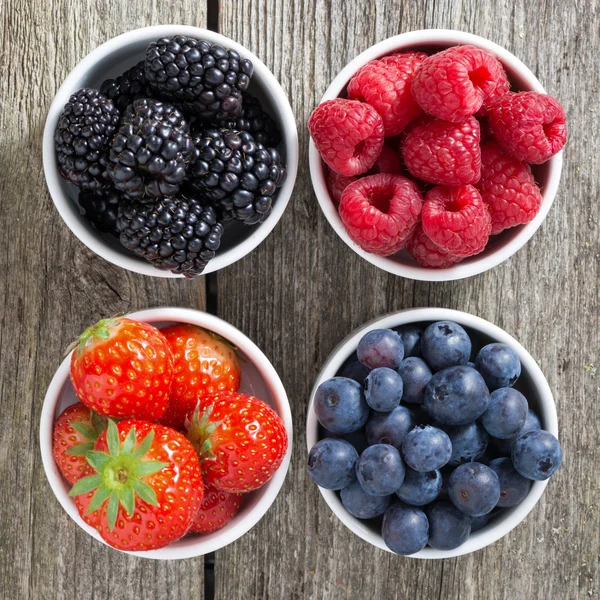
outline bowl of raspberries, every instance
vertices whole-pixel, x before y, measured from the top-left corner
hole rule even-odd
[[[500,46],[472,34],[449,30],[424,30],[401,34],[374,45],[350,62],[333,81],[307,123],[311,136],[309,155],[312,183],[322,211],[338,235],[364,259],[391,273],[413,279],[435,281],[460,279],[482,273],[507,259],[529,240],[547,215],[558,188],[562,166],[562,150],[567,138],[566,115],[558,100],[546,94],[539,80],[518,58]]]
[[[500,539],[520,523],[535,506],[562,460],[555,403],[548,383],[531,355],[509,334],[485,320],[463,312],[434,308],[404,310],[370,322],[350,334],[331,354],[314,384],[307,417],[308,473],[337,517],[353,532],[376,547],[402,555],[428,559],[447,558],[476,551]]]
[[[262,518],[279,493],[289,466],[292,438],[291,411],[283,384],[266,356],[240,331],[214,316],[190,309],[155,308],[99,321],[82,334],[56,372],[45,397],[40,424],[40,443],[44,469],[54,494],[70,517],[91,536],[118,550],[153,559],[180,559],[203,555],[227,545],[243,535]]]
[[[252,251],[272,230],[284,212],[295,181],[298,158],[298,141],[294,117],[287,99],[275,77],[257,57],[233,41],[214,32],[193,27],[170,25],[142,28],[111,39],[84,58],[69,75],[53,99],[45,127],[43,147],[45,174],[50,194],[63,220],[81,241],[106,260],[130,270],[147,275],[190,278],[224,268]]]

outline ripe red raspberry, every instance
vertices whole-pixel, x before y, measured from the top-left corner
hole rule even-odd
[[[427,54],[420,52],[409,52],[389,56],[369,62],[358,71],[349,82],[347,90],[349,98],[365,102],[374,107],[383,119],[386,137],[397,135],[403,131],[407,124],[423,112],[411,93],[411,85],[414,74],[419,65],[427,58]]]
[[[413,79],[412,90],[413,95],[422,108],[431,115],[453,122],[460,122],[477,112],[488,99],[492,99],[496,88],[500,84],[504,90],[506,75],[502,66],[495,56],[484,50],[469,45],[453,47],[428,57],[418,69]]]
[[[343,192],[339,208],[339,214],[351,239],[364,250],[382,256],[388,256],[404,248],[418,220],[422,204],[422,196],[414,183],[402,175],[381,174],[366,176],[349,185]]]
[[[479,180],[481,164],[480,147],[480,124],[474,117],[470,117],[458,124],[436,119],[432,119],[416,127],[407,135],[402,144],[402,153],[406,166],[412,176],[435,184],[456,186],[475,183]]]
[[[491,216],[478,191],[472,185],[458,187],[436,187],[429,191],[426,196],[422,211],[422,224],[424,232],[435,244],[443,250],[456,256],[465,257],[477,254],[485,248],[491,232]]]
[[[462,258],[449,254],[434,244],[425,234],[419,222],[407,244],[406,248],[410,255],[422,266],[429,268],[447,268],[461,261]]]
[[[350,177],[337,173],[333,171],[329,171],[326,177],[327,186],[332,199],[336,205],[339,204],[343,192],[347,186],[356,181],[356,177]]]
[[[561,104],[553,97],[535,92],[508,93],[490,109],[489,117],[491,126],[496,139],[505,150],[519,160],[534,164],[540,164],[545,162],[552,156],[562,149],[567,139],[566,116]]]
[[[482,176],[476,187],[479,191],[483,200],[487,204],[491,216],[492,228],[492,235],[498,234],[505,229],[529,222],[538,214],[542,199],[540,190],[536,184],[529,165],[514,158],[503,152],[497,144],[493,142],[482,146]]]
[[[308,122],[309,131],[317,149],[325,163],[334,171],[347,176],[352,176],[364,173],[370,169],[378,158],[384,143],[384,129],[381,117],[370,105],[356,101],[337,98],[323,102],[313,112]]]

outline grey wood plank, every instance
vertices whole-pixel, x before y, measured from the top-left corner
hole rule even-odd
[[[39,417],[45,391],[70,342],[90,323],[109,315],[161,304],[205,308],[205,282],[149,278],[126,272],[95,256],[73,236],[60,219],[47,193],[41,162],[41,140],[46,113],[56,89],[79,60],[100,43],[123,32],[151,24],[178,22],[203,26],[206,20],[206,2],[191,0],[161,3],[62,0],[28,2],[10,0],[0,3],[0,232],[0,360],[2,409],[0,413],[0,597],[15,599],[119,599],[148,598],[176,600],[203,597],[203,558],[177,562],[160,562],[128,557],[93,540],[70,520],[53,496],[43,473],[38,441]]]
[[[439,0],[430,2],[379,0],[373,3],[317,0],[233,0],[221,2],[220,31],[255,51],[275,73],[290,98],[300,133],[302,157],[297,187],[287,212],[270,237],[252,254],[218,275],[219,313],[254,339],[272,359],[289,392],[295,424],[295,443],[292,466],[281,494],[265,518],[247,535],[216,555],[217,599],[398,599],[411,598],[568,599],[600,597],[598,479],[600,419],[599,378],[595,374],[600,349],[598,276],[600,251],[597,119],[600,81],[598,2],[520,1]],[[560,98],[568,111],[570,136],[560,190],[548,219],[527,246],[506,263],[483,275],[464,281],[435,284],[408,281],[377,270],[346,248],[320,213],[308,176],[306,120],[333,77],[349,60],[375,42],[404,31],[433,27],[456,28],[482,35],[508,48],[533,69],[549,92]],[[487,549],[460,559],[432,562],[401,558],[374,549],[353,535],[337,521],[305,474],[304,414],[312,381],[329,352],[350,330],[369,319],[393,310],[416,306],[442,306],[464,310],[489,319],[517,337],[539,362],[556,396],[565,461],[533,513],[507,537]]]

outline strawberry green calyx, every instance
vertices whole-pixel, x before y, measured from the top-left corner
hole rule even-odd
[[[198,402],[190,419],[186,417],[185,425],[187,433],[187,438],[192,444],[196,450],[201,461],[204,460],[216,460],[213,450],[213,445],[211,439],[212,435],[224,421],[211,422],[210,419],[214,406],[213,404],[209,405],[200,416],[200,402]]]
[[[107,418],[100,415],[90,410],[90,417],[91,425],[75,421],[68,423],[88,441],[84,443],[73,446],[66,451],[66,454],[74,456],[83,456],[92,450],[97,439],[107,426]]]
[[[84,349],[96,340],[107,340],[110,336],[110,328],[118,326],[122,320],[117,316],[101,320],[95,324],[87,328],[79,338],[69,347],[68,352],[76,347],[79,356],[83,353]]]
[[[150,485],[143,481],[144,477],[156,473],[166,467],[169,463],[151,460],[142,460],[151,447],[154,439],[153,429],[135,448],[136,438],[135,425],[130,429],[124,441],[120,443],[119,431],[114,421],[108,419],[107,436],[108,453],[95,450],[88,451],[85,458],[96,473],[78,480],[70,491],[68,496],[76,496],[95,491],[88,508],[87,514],[99,509],[108,500],[107,514],[109,530],[113,531],[117,518],[119,505],[123,506],[128,515],[132,515],[135,509],[135,494],[150,505],[158,505],[156,494]]]

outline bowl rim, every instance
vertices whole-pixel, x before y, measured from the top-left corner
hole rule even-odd
[[[527,243],[544,221],[554,201],[560,181],[563,159],[562,150],[548,161],[548,180],[542,192],[542,202],[539,212],[531,222],[521,226],[510,240],[485,257],[473,257],[466,261],[443,269],[429,269],[417,265],[404,265],[393,261],[391,257],[382,257],[365,251],[352,241],[347,233],[327,188],[323,163],[311,137],[309,144],[309,168],[314,191],[322,211],[331,226],[341,239],[355,252],[370,263],[392,274],[419,281],[451,281],[470,277],[487,271],[508,259]],[[409,46],[435,44],[470,44],[492,52],[501,62],[527,82],[529,89],[546,94],[545,89],[530,69],[513,54],[501,46],[487,39],[467,32],[445,29],[427,29],[407,32],[388,38],[368,48],[348,63],[333,80],[320,101],[337,98],[353,75],[368,62]]]
[[[234,527],[217,534],[208,541],[199,535],[196,543],[177,548],[177,542],[157,550],[131,552],[119,550],[128,554],[148,559],[175,560],[201,556],[225,547],[246,533],[263,517],[277,497],[285,480],[289,468],[293,443],[293,425],[290,405],[284,386],[275,369],[267,357],[248,337],[235,327],[216,316],[193,309],[172,307],[157,307],[129,313],[123,316],[151,323],[159,321],[181,322],[201,326],[229,340],[251,360],[278,404],[276,411],[282,419],[288,436],[288,448],[281,465],[269,481],[259,489],[263,491],[262,497],[243,519]],[[56,498],[74,522],[90,535],[112,549],[100,536],[96,530],[89,526],[82,520],[72,499],[67,495],[69,487],[55,463],[52,455],[53,439],[53,427],[57,402],[64,385],[70,382],[71,351],[64,359],[53,376],[44,399],[40,420],[40,448],[42,461],[47,480]]]
[[[558,421],[556,407],[550,387],[539,366],[527,350],[512,336],[501,328],[486,320],[466,312],[443,308],[428,307],[424,308],[405,309],[372,319],[354,330],[339,343],[330,353],[316,379],[310,394],[306,423],[307,451],[318,441],[318,421],[313,408],[316,390],[322,382],[334,376],[347,358],[356,348],[359,340],[369,330],[381,328],[389,328],[416,322],[449,320],[478,331],[497,341],[510,345],[518,355],[524,371],[528,373],[540,398],[540,416],[545,429],[558,438]],[[427,547],[408,558],[431,559],[442,559],[460,556],[474,552],[492,544],[510,532],[525,518],[538,502],[548,484],[548,480],[533,482],[529,494],[520,504],[512,508],[501,522],[473,533],[465,543],[453,550],[443,551]],[[352,532],[376,547],[391,552],[384,542],[382,536],[365,527],[361,521],[349,514],[342,504],[336,492],[318,487],[319,491],[333,512]]]
[[[100,60],[112,53],[137,42],[171,36],[177,34],[203,38],[235,50],[243,57],[252,60],[254,67],[254,76],[264,84],[264,91],[277,111],[277,117],[281,124],[283,143],[286,151],[287,177],[279,192],[271,214],[264,223],[258,225],[246,239],[213,258],[201,274],[208,274],[227,267],[251,252],[269,235],[281,218],[291,198],[298,170],[299,154],[298,135],[295,118],[288,99],[276,77],[256,55],[230,38],[203,28],[177,24],[149,26],[126,32],[108,40],[87,54],[70,72],[56,93],[49,109],[44,128],[42,157],[46,182],[52,200],[62,219],[74,235],[93,252],[109,262],[127,270],[145,275],[166,278],[183,278],[183,275],[159,270],[138,257],[128,255],[111,246],[99,236],[93,235],[83,223],[74,202],[62,189],[62,180],[58,172],[54,142],[54,132],[60,113],[71,95],[77,89],[78,83],[89,69]]]

